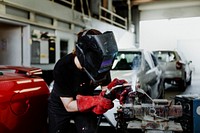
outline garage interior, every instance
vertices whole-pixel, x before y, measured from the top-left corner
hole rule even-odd
[[[51,79],[46,79],[48,86],[52,81],[52,72],[55,62],[65,54],[70,52],[73,50],[76,38],[76,34],[81,30],[91,28],[96,28],[103,31],[110,30],[114,31],[118,42],[119,48],[127,48],[132,47],[150,50],[161,49],[177,49],[183,52],[187,58],[187,59],[192,61],[193,76],[191,86],[188,86],[184,92],[180,92],[176,87],[170,86],[166,88],[165,99],[172,99],[179,95],[187,95],[200,94],[199,88],[200,84],[200,66],[198,52],[199,52],[200,36],[200,0],[94,0],[64,0],[41,0],[40,2],[36,2],[24,0],[1,0],[0,5],[0,65],[34,66],[43,69],[43,78],[51,78]],[[183,117],[184,128],[185,132],[199,133],[200,129],[198,126],[200,119],[200,102],[199,97],[192,99],[177,99],[184,107],[187,116],[191,117],[192,126],[188,124],[187,117]],[[100,3],[102,7],[102,19],[98,6]],[[43,35],[47,35],[48,38],[41,39],[37,37]],[[36,53],[39,48],[43,52],[40,54]],[[54,11],[48,10],[51,8],[58,8]],[[36,48],[35,53],[30,51]],[[34,43],[36,47],[32,47]],[[50,51],[49,47],[53,48]]]

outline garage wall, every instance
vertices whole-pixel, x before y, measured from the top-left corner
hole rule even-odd
[[[126,48],[135,47],[136,43],[135,45],[135,34],[120,28],[114,26],[103,22],[98,21],[100,20],[94,19],[93,18],[92,23],[89,24],[89,21],[87,25],[91,27],[87,27],[90,28],[95,28],[101,31],[102,32],[109,31],[113,31],[116,40],[119,48]]]
[[[22,37],[21,34],[21,27],[15,26],[9,26],[4,24],[0,24],[0,66],[1,64],[6,65],[21,65],[22,61],[22,43],[20,38]]]
[[[192,64],[191,66],[192,68],[194,73],[196,73],[200,74],[200,68],[199,57],[200,45],[199,47],[200,43],[200,39],[187,39],[183,40],[178,40],[177,45],[177,49],[181,50],[187,58],[187,59],[192,60]]]
[[[72,34],[60,31],[56,31],[56,37],[57,35],[56,41],[56,45],[57,43],[56,48],[56,62],[59,58],[60,60],[60,51],[61,53],[60,48],[60,41],[63,40],[67,41],[68,43],[68,53],[72,52],[75,47],[75,36]]]

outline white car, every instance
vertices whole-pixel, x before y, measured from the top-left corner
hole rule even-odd
[[[162,73],[161,69],[158,65],[157,59],[154,55],[154,54],[148,51],[146,51],[142,49],[120,49],[114,61],[111,72],[111,77],[112,79],[116,78],[120,79],[124,79],[129,82],[132,86],[132,90],[134,91],[138,89],[142,89],[153,99],[165,98],[164,97],[164,88],[162,82],[163,81],[161,77]],[[114,105],[115,105],[113,109],[107,111],[104,115],[107,120],[112,126],[116,126],[117,122],[114,117],[114,113],[117,113],[117,109],[120,105],[118,100],[116,98],[114,101]],[[149,98],[143,100],[146,102],[145,100],[149,100]]]
[[[139,88],[144,90],[150,97],[154,99],[157,98],[163,98],[164,96],[164,89],[163,89],[161,76],[162,72],[159,66],[158,65],[157,58],[151,52],[143,50],[143,49],[123,49],[119,50],[116,58],[113,64],[113,66],[111,72],[111,78],[113,79],[115,78],[128,80],[127,81],[132,84],[132,88],[134,92],[136,90]]]
[[[156,50],[158,51],[153,51],[153,52],[156,56],[158,59],[160,65],[163,71],[163,75],[162,75],[164,80],[164,84],[167,83],[174,85],[178,85],[180,90],[184,91],[186,89],[187,85],[191,85],[192,75],[192,70],[190,67],[190,65],[191,61],[187,61],[183,54],[179,51],[173,50]]]

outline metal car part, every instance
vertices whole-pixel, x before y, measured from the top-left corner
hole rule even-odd
[[[182,131],[182,128],[180,123],[174,121],[174,117],[175,118],[181,117],[183,113],[182,110],[182,106],[180,105],[174,105],[171,103],[173,102],[166,99],[152,99],[141,89],[140,90],[136,92],[131,92],[135,95],[128,95],[127,97],[127,101],[125,104],[121,105],[121,107],[115,115],[116,115],[116,120],[118,121],[117,128],[121,128],[122,132],[126,132],[128,130],[135,129],[139,129],[145,132],[152,131],[178,131]],[[142,102],[142,99],[146,96],[151,99],[152,102],[153,103],[148,103]]]

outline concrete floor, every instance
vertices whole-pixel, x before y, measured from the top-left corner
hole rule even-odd
[[[167,99],[171,99],[177,95],[193,94],[198,94],[200,95],[200,73],[198,74],[199,73],[194,73],[196,74],[193,74],[192,78],[192,82],[190,86],[188,86],[184,92],[180,91],[180,89],[178,87],[174,86],[168,86],[165,91],[165,98]]]

